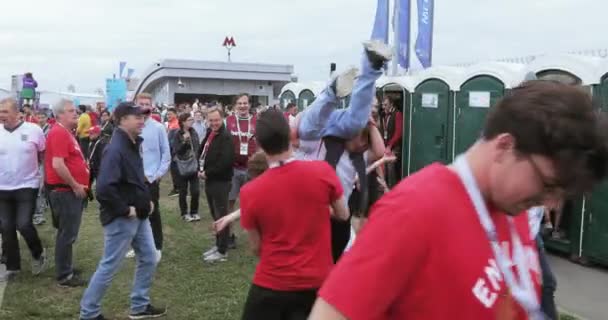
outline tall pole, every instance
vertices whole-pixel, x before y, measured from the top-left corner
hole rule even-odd
[[[397,76],[398,71],[399,59],[399,54],[398,50],[399,46],[400,33],[399,5],[400,0],[394,0],[393,13],[393,36],[394,34],[393,41],[393,48],[394,54],[392,62],[392,76]]]

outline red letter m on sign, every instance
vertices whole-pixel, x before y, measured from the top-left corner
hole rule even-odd
[[[235,41],[233,37],[226,37],[224,41],[223,46],[228,47],[236,47],[236,45]]]

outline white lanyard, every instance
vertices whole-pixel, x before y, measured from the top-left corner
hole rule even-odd
[[[287,159],[288,160],[273,162],[269,163],[269,169],[280,167],[292,162],[296,160],[293,156]]]
[[[511,236],[511,241],[513,248],[513,256],[519,275],[519,282],[515,277],[511,269],[508,259],[499,242],[495,226],[490,217],[489,212],[468,163],[463,155],[459,155],[453,164],[471,200],[478,215],[481,224],[489,240],[494,255],[499,268],[504,277],[506,283],[510,290],[510,293],[515,299],[526,311],[531,319],[536,320],[545,319],[543,314],[540,310],[538,299],[526,260],[526,255],[521,241],[514,224],[512,217],[506,217],[509,223]]]
[[[242,142],[243,132],[241,131],[240,124],[240,120],[238,116],[235,116],[236,120],[236,123],[239,136],[239,141]],[[246,139],[245,142],[248,142],[251,132],[251,116],[247,118],[248,124],[247,128],[247,132],[245,136]]]

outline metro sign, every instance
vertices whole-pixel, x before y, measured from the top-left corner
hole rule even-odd
[[[233,37],[226,37],[223,43],[223,46],[229,48],[236,47],[236,45],[235,41]]]

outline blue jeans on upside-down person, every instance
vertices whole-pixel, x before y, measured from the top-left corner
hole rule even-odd
[[[104,227],[104,253],[95,273],[92,277],[81,301],[80,317],[84,319],[95,318],[101,313],[101,301],[114,276],[118,271],[126,253],[132,246],[136,254],[136,268],[135,277],[131,294],[131,313],[142,313],[150,302],[149,293],[156,267],[156,250],[149,220],[142,220],[134,218],[119,217]]]
[[[341,110],[336,110],[339,101],[334,92],[328,87],[319,95],[308,109],[303,114],[300,120],[298,135],[301,140],[317,140],[327,136],[331,136],[346,139],[350,139],[354,137],[367,126],[371,111],[373,98],[376,92],[375,85],[376,80],[382,75],[382,70],[377,70],[373,69],[368,59],[366,54],[363,54],[361,66],[361,72],[355,82],[351,96],[349,108]]]

